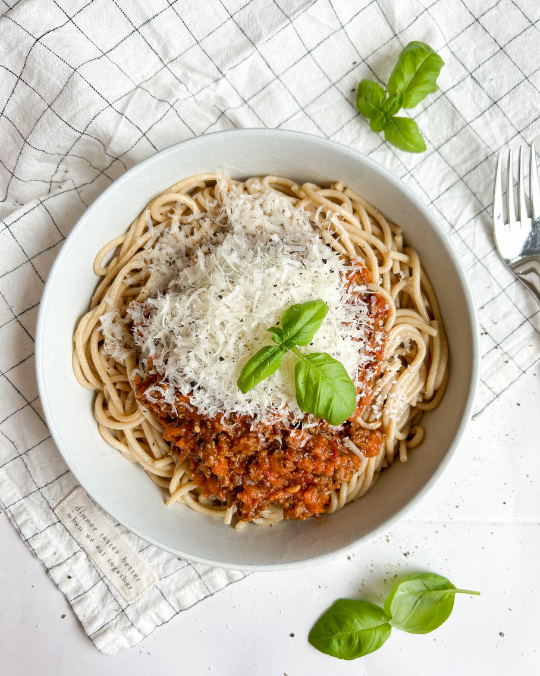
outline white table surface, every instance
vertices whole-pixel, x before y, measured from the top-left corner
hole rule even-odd
[[[535,675],[540,673],[540,492],[540,365],[536,367],[506,393],[479,420],[471,422],[460,449],[440,483],[406,521],[355,554],[318,567],[281,573],[254,574],[194,607],[157,630],[136,647],[114,656],[102,656],[87,638],[65,600],[21,540],[4,513],[0,513],[0,675],[5,676],[65,676],[113,676],[158,673],[191,676],[211,673],[220,676],[298,676],[337,675],[462,676]],[[434,633],[419,637],[395,631],[380,651],[351,663],[319,654],[307,643],[307,633],[319,614],[339,596],[359,597],[382,603],[394,575],[426,570],[445,574],[455,585],[482,591],[482,597],[458,596],[451,619]]]

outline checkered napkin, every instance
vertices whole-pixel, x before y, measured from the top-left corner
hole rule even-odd
[[[183,610],[244,575],[182,562],[116,527],[157,573],[158,581],[136,601],[127,604],[72,537],[54,509],[77,484],[57,452],[43,420],[34,377],[34,333],[38,305],[48,271],[63,242],[84,209],[125,170],[164,147],[196,135],[236,127],[287,128],[324,136],[355,148],[389,168],[423,198],[444,225],[459,252],[472,281],[482,325],[482,378],[476,411],[482,410],[526,371],[540,356],[540,314],[531,296],[502,265],[494,248],[490,222],[490,204],[496,154],[500,149],[536,140],[540,126],[540,4],[535,0],[186,0],[149,0],[139,3],[122,0],[3,0],[0,9],[0,197],[0,436],[0,502],[28,545],[71,604],[88,635],[102,652],[112,653],[132,645]],[[411,40],[426,40],[446,62],[439,80],[440,90],[411,111],[427,141],[427,152],[411,156],[394,149],[373,132],[355,110],[355,87],[362,77],[386,83],[400,50]]]

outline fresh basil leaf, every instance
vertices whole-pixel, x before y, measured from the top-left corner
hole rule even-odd
[[[398,92],[395,96],[391,94],[389,95],[383,105],[383,109],[387,114],[389,116],[393,116],[399,111],[402,106],[403,96],[402,92]]]
[[[363,116],[370,120],[385,113],[383,106],[386,98],[386,94],[383,88],[377,83],[371,80],[363,79],[358,86],[356,104],[359,111]]]
[[[380,132],[384,130],[388,123],[388,116],[384,113],[377,113],[370,121],[370,128],[375,132]]]
[[[283,334],[282,330],[278,327],[271,327],[266,330],[272,334],[272,339],[278,344],[284,343],[283,342]]]
[[[293,305],[283,314],[281,322],[282,330],[282,341],[286,342],[292,346],[296,345],[305,346],[312,342],[314,336],[320,327],[330,308],[321,300],[316,300],[301,304]]]
[[[426,150],[426,145],[424,140],[418,129],[417,123],[412,119],[405,117],[393,117],[388,120],[387,125],[384,130],[386,140],[397,148],[406,152],[417,153],[422,152]]]
[[[327,421],[336,426],[342,423],[354,413],[356,406],[356,388],[342,364],[326,353],[311,353],[304,355],[294,348],[292,349],[300,358],[295,367],[296,400],[300,409]]]
[[[390,77],[387,87],[388,93],[396,96],[402,92],[403,98],[402,107],[408,109],[414,107],[428,95],[438,90],[438,86],[436,81],[444,64],[443,60],[428,44],[418,41],[412,41],[404,48]]]
[[[289,349],[281,346],[276,345],[264,347],[251,357],[244,367],[237,381],[238,388],[245,394],[262,381],[271,375],[278,369],[282,362],[284,356]]]
[[[479,592],[457,589],[447,578],[431,573],[422,573],[411,576],[406,580],[396,585],[386,600],[384,606],[385,612],[390,618],[390,624],[397,629],[410,633],[419,634],[429,633],[444,623],[450,615],[454,604],[455,594],[460,593],[479,595]]]
[[[383,103],[381,111],[376,112],[372,117],[370,121],[370,128],[376,132],[381,132],[387,127],[390,119],[393,115],[399,111],[403,97],[400,92],[397,96],[390,95]]]
[[[368,602],[358,600],[338,599],[329,609],[325,611],[310,631],[308,638],[309,643],[321,652],[334,657],[347,660],[355,659],[373,652],[381,647],[391,634],[391,627],[388,622],[388,618],[382,608]]]

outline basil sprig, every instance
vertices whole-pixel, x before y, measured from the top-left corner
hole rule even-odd
[[[319,619],[310,632],[308,639],[311,644],[321,652],[341,659],[350,660],[366,655],[380,648],[389,637],[392,629],[389,623],[389,618],[380,607],[366,601],[346,599],[338,599]]]
[[[376,132],[384,132],[386,141],[406,152],[416,153],[426,151],[426,145],[415,121],[407,117],[394,117],[401,108],[412,109],[428,95],[438,90],[437,79],[444,64],[442,58],[426,43],[413,41],[403,49],[393,70],[387,86],[387,92],[378,84],[370,80],[363,79],[358,86],[356,105],[360,113],[369,120],[371,129]]]
[[[349,660],[366,655],[380,648],[390,636],[392,627],[410,633],[428,633],[439,627],[450,615],[454,604],[455,594],[460,593],[479,595],[480,592],[457,589],[447,578],[431,573],[420,573],[412,576],[397,584],[387,598],[383,609],[376,605],[360,600],[339,599],[320,617],[309,633],[308,640],[319,651],[337,658]]]
[[[431,573],[421,573],[410,577],[396,586],[386,600],[384,606],[385,611],[391,619],[392,626],[408,633],[421,634],[429,633],[444,623],[448,618],[452,611],[456,594],[461,593],[479,595],[479,592],[457,589],[447,578]]]
[[[321,299],[291,306],[281,317],[281,327],[272,327],[268,329],[276,345],[264,347],[251,357],[244,367],[237,382],[239,389],[245,394],[275,372],[279,368],[286,353],[291,350],[300,358],[295,367],[295,384],[297,403],[301,410],[310,413],[335,425],[341,424],[353,414],[356,407],[356,388],[342,364],[326,353],[312,353],[304,354],[298,350],[296,346],[306,346],[310,344],[329,311],[329,307]]]

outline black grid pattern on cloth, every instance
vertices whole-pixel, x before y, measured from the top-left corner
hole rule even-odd
[[[54,507],[76,484],[54,446],[42,416],[33,373],[34,331],[40,296],[55,255],[81,213],[111,182],[134,164],[168,145],[200,134],[239,127],[265,127],[298,130],[324,136],[356,148],[387,167],[418,193],[438,216],[456,246],[471,279],[482,327],[482,374],[477,413],[485,408],[537,361],[540,354],[540,313],[531,296],[498,260],[491,232],[491,189],[497,155],[502,149],[537,140],[540,123],[540,62],[529,55],[540,47],[540,7],[524,0],[406,0],[211,0],[207,2],[152,0],[142,4],[118,0],[67,2],[63,0],[0,0],[0,71],[0,133],[6,141],[0,153],[0,368],[0,503],[70,603],[89,636],[105,651],[113,651],[110,635],[124,629],[131,645],[184,609],[171,581],[181,575],[184,588],[197,590],[186,608],[234,581],[225,576],[218,584],[209,569],[185,562],[170,571],[171,557],[136,539],[135,547],[152,558],[162,574],[155,590],[156,621],[138,615],[136,603],[126,607],[91,564],[79,564],[86,557],[54,514]],[[439,81],[442,88],[411,112],[426,139],[427,151],[418,157],[399,152],[373,133],[354,107],[355,87],[363,76],[385,84],[400,49],[413,39],[427,40],[447,62]],[[111,615],[104,624],[91,611],[91,594],[110,601]],[[48,542],[63,542],[64,561],[45,556]],[[84,573],[76,585],[63,573],[74,561]]]

